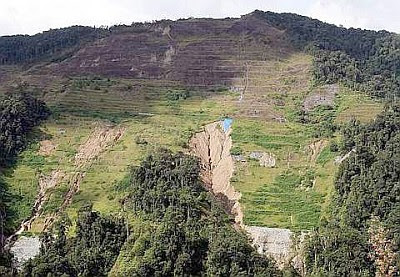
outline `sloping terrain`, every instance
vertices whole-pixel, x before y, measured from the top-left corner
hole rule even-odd
[[[196,19],[180,20],[175,22],[163,21],[153,24],[146,24],[122,28],[109,36],[83,48],[70,58],[60,63],[50,65],[42,70],[47,73],[70,75],[82,75],[93,74],[118,77],[148,79],[164,79],[178,82],[187,86],[199,87],[222,86],[229,86],[235,80],[243,78],[246,70],[246,63],[252,61],[259,62],[286,56],[293,51],[282,32],[261,22],[252,16],[239,19],[226,19],[222,20],[210,19]]]
[[[108,34],[81,45],[64,59],[34,64],[27,69],[17,65],[0,67],[0,93],[23,89],[45,100],[53,112],[53,117],[43,123],[35,136],[37,141],[22,153],[16,165],[6,173],[5,179],[16,198],[13,204],[16,209],[15,226],[22,224],[21,233],[28,230],[36,235],[65,212],[73,219],[77,212],[90,201],[96,211],[106,214],[120,213],[120,200],[125,196],[121,184],[133,164],[137,165],[146,154],[160,147],[186,151],[190,149],[199,157],[204,167],[203,175],[205,182],[233,217],[237,225],[244,226],[253,237],[253,243],[260,252],[292,259],[290,234],[308,231],[320,225],[320,219],[329,203],[334,178],[338,165],[334,160],[341,155],[336,147],[341,138],[338,127],[353,118],[366,122],[373,119],[383,106],[380,101],[336,82],[328,85],[316,83],[313,74],[313,57],[295,47],[285,32],[251,14],[237,19],[190,19],[113,27]],[[226,118],[233,118],[233,123],[227,132],[218,122]]]

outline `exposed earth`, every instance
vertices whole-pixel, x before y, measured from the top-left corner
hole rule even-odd
[[[316,227],[329,204],[335,175],[339,163],[350,155],[339,156],[330,146],[340,140],[340,133],[335,131],[329,136],[316,137],[315,133],[322,128],[318,122],[329,116],[338,125],[355,118],[367,123],[382,109],[382,102],[338,84],[318,85],[313,82],[311,56],[293,47],[285,33],[261,21],[255,16],[251,14],[238,18],[216,19],[190,19],[121,26],[108,36],[82,45],[64,59],[38,63],[28,67],[3,66],[0,71],[0,93],[16,90],[22,86],[46,102],[53,112],[53,116],[41,125],[37,131],[39,139],[23,152],[15,166],[5,177],[11,192],[21,200],[16,205],[15,235],[8,240],[18,259],[17,264],[37,253],[37,236],[64,213],[74,220],[77,211],[88,202],[93,203],[93,208],[103,214],[120,213],[120,199],[124,196],[117,188],[133,165],[137,165],[146,154],[160,147],[165,147],[177,151],[189,151],[200,158],[203,180],[208,190],[214,194],[231,216],[236,227],[246,231],[259,252],[274,257],[281,267],[289,262],[301,267],[295,248],[299,246],[292,242],[292,235],[300,236]],[[303,123],[299,111],[310,120]],[[226,126],[226,118],[234,119]]]

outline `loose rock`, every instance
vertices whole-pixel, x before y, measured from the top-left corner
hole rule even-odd
[[[15,263],[14,263],[18,270],[19,269],[20,269],[25,262],[39,254],[41,243],[39,237],[28,237],[22,236],[16,241],[12,247],[11,246],[10,252],[14,255]]]

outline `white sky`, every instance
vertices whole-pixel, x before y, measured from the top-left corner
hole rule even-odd
[[[328,22],[343,25],[347,27],[355,27],[378,30],[383,29],[400,33],[400,0],[189,0],[47,0],[0,0],[0,35],[21,34],[32,34],[53,28],[65,27],[73,25],[85,25],[92,26],[111,25],[123,23],[129,24],[135,21],[149,21],[159,19],[174,19],[190,17],[236,17],[250,12],[256,9],[280,12],[291,12],[309,16]]]

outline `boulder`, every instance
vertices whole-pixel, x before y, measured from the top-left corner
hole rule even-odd
[[[272,153],[267,153],[259,151],[255,151],[250,153],[249,157],[252,159],[258,160],[260,164],[260,166],[267,167],[275,167],[276,163],[276,159],[274,154]]]

